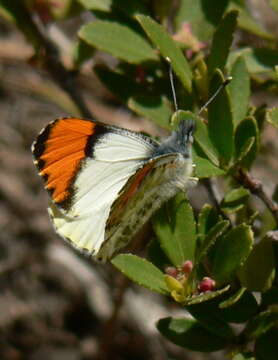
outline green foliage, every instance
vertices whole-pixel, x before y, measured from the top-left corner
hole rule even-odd
[[[156,123],[162,127],[168,129],[169,127],[170,120],[172,113],[169,103],[165,97],[159,96],[151,96],[147,97],[143,95],[137,95],[139,96],[130,97],[128,103],[128,107],[136,113],[149,119]]]
[[[166,286],[164,279],[163,273],[156,267],[151,263],[146,260],[131,254],[122,254],[115,257],[112,261],[113,265],[132,280],[143,286],[159,293],[166,294],[169,292]]]
[[[233,123],[235,127],[243,120],[247,113],[249,104],[250,90],[250,79],[247,67],[246,66],[244,58],[239,56],[232,66],[231,71],[231,75],[233,80],[227,87],[231,104],[231,108],[233,119]]]
[[[239,267],[246,260],[252,249],[253,243],[253,234],[249,225],[242,224],[232,229],[218,241],[214,250],[212,265],[212,271],[215,279],[221,283],[228,281]]]
[[[220,166],[225,168],[229,163],[233,155],[234,151],[234,130],[232,114],[230,102],[228,93],[225,88],[217,97],[208,107],[208,128],[209,136],[215,147],[217,151],[219,160]],[[211,80],[210,93],[211,97],[219,87],[223,82],[224,78],[219,69],[214,74]],[[218,136],[221,134],[225,134],[225,136]]]
[[[211,76],[216,69],[224,70],[227,60],[230,48],[232,43],[234,31],[236,26],[237,19],[238,13],[237,11],[229,11],[223,18],[220,22],[213,36],[210,54],[207,61],[208,67],[208,72]]]
[[[156,234],[159,239],[160,245],[173,265],[177,266],[181,266],[184,261],[189,260],[194,260],[196,241],[196,226],[192,209],[189,203],[182,194],[180,194],[166,203],[162,208],[158,210],[153,220],[153,227]]]
[[[261,91],[277,93],[278,79],[277,73],[278,55],[277,43],[258,21],[252,18],[244,0],[181,0],[173,12],[172,2],[92,0],[78,0],[79,10],[85,10],[93,12],[95,20],[81,26],[73,54],[74,70],[80,70],[85,61],[92,58],[100,51],[109,54],[112,63],[94,65],[94,71],[99,80],[125,105],[137,115],[143,116],[169,132],[183,119],[193,119],[196,127],[193,149],[194,175],[214,199],[209,205],[204,202],[193,209],[184,194],[179,194],[161,207],[152,220],[153,235],[147,253],[148,260],[131,254],[120,254],[111,260],[112,264],[132,281],[174,301],[195,318],[190,320],[186,315],[179,319],[166,318],[158,320],[157,329],[170,341],[182,347],[196,351],[209,352],[229,348],[232,360],[269,360],[277,358],[277,303],[278,299],[277,254],[277,244],[271,236],[265,234],[267,230],[274,230],[273,221],[266,221],[272,216],[277,221],[277,211],[274,204],[248,174],[261,151],[260,140],[264,128],[268,126],[275,132],[278,126],[278,107],[267,109],[263,105],[257,108],[249,103],[251,94],[257,98]],[[34,48],[39,58],[42,37],[33,21],[32,12],[37,10],[20,1],[0,0],[0,14],[16,24]],[[168,73],[170,64],[173,70],[179,107],[184,109],[173,112],[174,107]],[[208,106],[199,113],[200,107],[213,96],[229,75],[234,79],[224,88]],[[256,38],[255,44],[263,44],[258,48],[254,47],[237,32],[238,27]],[[253,196],[258,195],[272,212],[254,209]],[[220,197],[210,188],[212,176],[220,178]],[[253,227],[255,212],[262,224],[259,230]],[[233,331],[233,323],[242,323],[241,333]],[[208,280],[212,282],[211,288],[205,289],[201,283]],[[272,0],[269,5],[277,12],[278,1]],[[177,272],[175,277],[168,272],[170,266]],[[184,269],[186,263],[193,267],[189,272]],[[64,11],[64,18],[70,17],[70,11]],[[175,28],[175,36],[168,30]],[[260,297],[255,298],[253,292],[259,293]]]
[[[86,9],[91,10],[97,10],[106,11],[110,11],[112,7],[112,0],[78,0]]]
[[[244,168],[250,168],[252,164],[256,157],[258,151],[259,145],[259,137],[258,128],[256,120],[253,116],[249,116],[242,120],[236,129],[235,138],[236,154],[235,154],[237,165],[238,163]]]
[[[120,59],[130,63],[137,64],[141,63],[145,61],[156,60],[156,54],[145,39],[131,28],[119,23],[98,20],[85,25],[79,30],[79,37],[90,45],[101,50],[108,52],[112,55]]]
[[[248,198],[250,194],[249,190],[246,189],[242,187],[238,188],[236,188],[227,193],[223,199],[221,205],[222,210],[228,212],[226,213],[230,213],[238,211],[244,207]]]
[[[197,321],[195,320],[184,318],[173,319],[171,318],[166,318],[159,320],[157,326],[158,330],[169,340],[175,344],[192,350],[204,352],[208,352],[220,350],[225,348],[229,342],[223,337],[217,336],[213,333],[208,330]]]
[[[191,90],[191,84],[192,74],[188,63],[182,52],[179,48],[177,44],[173,41],[169,34],[165,31],[163,27],[159,25],[149,17],[143,16],[141,15],[136,17],[150,39],[159,50],[161,54],[166,60],[170,62],[173,69],[176,74],[186,89],[190,92]]]
[[[241,284],[245,287],[251,291],[258,291],[263,292],[271,288],[275,275],[275,262],[273,248],[272,243],[266,235],[259,243],[255,245],[247,260],[243,266],[240,270],[239,276]],[[258,267],[261,270],[257,271]]]

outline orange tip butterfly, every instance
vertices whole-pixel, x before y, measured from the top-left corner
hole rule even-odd
[[[190,120],[180,122],[177,130],[173,131],[170,136],[160,143],[141,134],[118,127],[105,125],[99,122],[75,118],[60,118],[50,123],[41,131],[32,147],[35,163],[45,182],[45,187],[49,192],[51,199],[48,211],[57,233],[78,249],[84,251],[98,259],[105,261],[113,256],[117,251],[128,243],[142,226],[150,217],[164,202],[190,186],[195,181],[191,176],[193,166],[191,153],[192,135],[194,128],[194,122]]]

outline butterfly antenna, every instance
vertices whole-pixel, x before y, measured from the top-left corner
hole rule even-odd
[[[178,111],[178,106],[177,101],[175,88],[174,83],[173,72],[172,67],[170,63],[170,59],[168,60],[169,62],[169,75],[171,87],[173,99],[174,103],[175,111]]]
[[[215,92],[210,98],[201,108],[198,113],[199,116],[208,106],[218,95],[231,81],[232,79],[232,77],[227,77],[223,82],[218,88]]]

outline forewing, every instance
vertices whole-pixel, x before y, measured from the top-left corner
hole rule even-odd
[[[157,144],[150,139],[133,132],[115,127],[111,127],[95,122],[71,118],[69,119],[60,119],[48,126],[39,136],[37,141],[34,145],[33,150],[40,173],[45,179],[46,187],[51,193],[52,203],[49,208],[49,212],[57,232],[63,237],[67,239],[77,248],[86,250],[92,254],[96,254],[104,241],[105,225],[112,205],[122,188],[128,180],[152,153]]]

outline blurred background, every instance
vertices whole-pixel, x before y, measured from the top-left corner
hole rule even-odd
[[[55,234],[47,215],[48,198],[33,164],[30,148],[39,131],[49,122],[58,117],[77,115],[79,111],[74,103],[33,56],[33,50],[18,29],[3,18],[0,19],[0,230],[0,359],[7,360],[29,359],[34,360],[141,359],[222,359],[222,353],[204,354],[189,352],[177,347],[161,337],[155,328],[155,321],[161,317],[179,313],[174,305],[167,304],[158,296],[134,286],[125,291],[126,281],[109,265],[98,265],[74,251]],[[94,117],[103,122],[116,124],[133,130],[146,132],[154,136],[164,136],[166,132],[147,120],[134,115],[123,107],[119,101],[102,85],[92,71],[92,63],[87,60],[78,76],[76,92],[81,91],[87,107]],[[277,167],[277,133],[270,127],[265,129],[263,143],[265,155],[263,161],[259,158],[254,168],[254,174],[262,180],[269,195],[273,190],[277,177],[274,171]],[[91,14],[83,13],[70,19],[62,20],[51,28],[51,35],[55,38],[61,52],[61,59],[65,67],[71,67],[71,41],[82,23],[91,18]],[[269,31],[277,34],[277,18],[254,1],[253,6]],[[252,100],[257,104],[264,102],[271,106],[277,105],[277,97],[259,93]],[[198,189],[193,197],[197,207],[208,200],[205,191]],[[98,51],[94,56],[94,62],[106,61],[113,65],[113,59]]]

